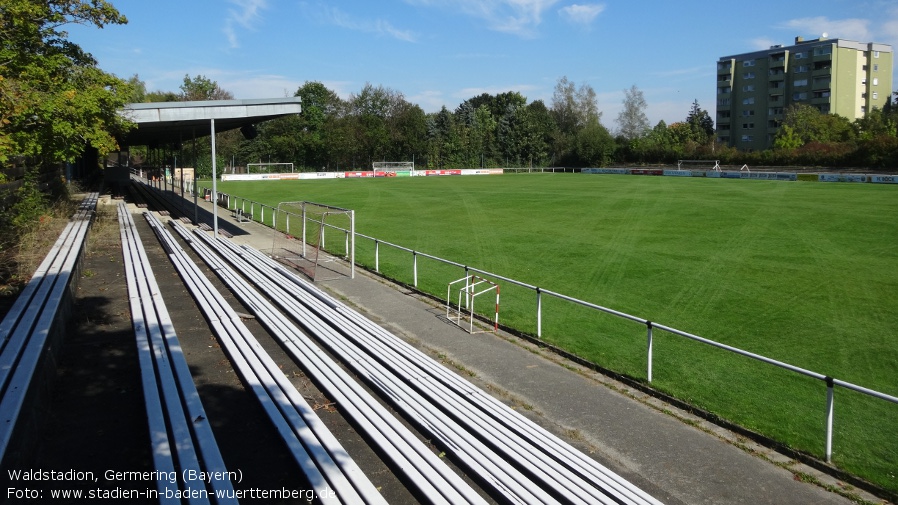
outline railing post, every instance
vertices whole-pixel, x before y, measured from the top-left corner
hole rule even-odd
[[[412,252],[413,256],[413,283],[414,287],[418,287],[418,278],[417,257],[417,253],[414,251]]]
[[[356,235],[355,230],[355,217],[354,210],[350,210],[350,222],[351,220],[350,232],[352,239],[351,249],[349,257],[350,257],[351,279],[354,279],[355,275],[355,257],[356,253],[355,248]]]
[[[301,239],[302,247],[302,257],[305,258],[306,256],[306,237],[307,233],[306,212],[306,206],[304,202],[301,206],[302,236],[302,241]]]
[[[653,344],[653,327],[651,321],[646,321],[647,331],[647,380],[650,384],[652,382]]]
[[[542,295],[541,290],[538,286],[536,289],[537,305],[537,338],[541,338],[542,320]]]
[[[831,462],[832,452],[833,421],[834,401],[834,381],[832,377],[826,377],[827,391],[826,420],[826,442],[825,455],[827,464]]]
[[[375,271],[379,273],[379,240],[375,239]]]

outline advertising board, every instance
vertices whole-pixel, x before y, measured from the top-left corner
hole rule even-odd
[[[822,182],[867,182],[867,176],[862,174],[820,174],[818,179]]]
[[[630,169],[620,168],[583,168],[580,173],[599,174],[609,174],[628,175],[631,173]]]

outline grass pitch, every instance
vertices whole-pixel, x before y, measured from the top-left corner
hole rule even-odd
[[[784,362],[898,396],[898,222],[898,188],[891,185],[728,180],[573,174],[525,174],[496,176],[239,182],[219,183],[220,191],[275,206],[282,201],[309,200],[356,210],[357,232],[673,327]],[[826,387],[823,383],[662,332],[655,331],[653,386],[793,447],[821,456],[824,451]],[[838,388],[835,397],[834,463],[896,493],[898,486],[898,406]],[[646,376],[646,327],[556,299],[543,297],[543,338],[600,365],[643,380]],[[530,333],[536,332],[534,292],[503,284],[501,322]],[[419,287],[444,297],[447,282],[464,276],[462,270],[419,257]],[[411,254],[380,246],[380,271],[411,284]],[[373,243],[359,239],[356,260],[371,267],[374,263]]]

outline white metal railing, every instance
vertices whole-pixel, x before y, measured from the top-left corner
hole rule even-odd
[[[646,326],[647,336],[647,381],[652,383],[653,363],[653,330],[660,330],[786,370],[821,381],[826,384],[827,397],[825,417],[826,430],[825,437],[825,457],[827,462],[831,462],[832,454],[834,399],[834,387],[838,386],[898,405],[898,397],[799,367],[664,325],[630,314],[592,303],[497,274],[432,255],[360,233],[356,231],[355,237],[369,240],[374,243],[375,272],[380,273],[380,246],[384,245],[411,254],[413,287],[418,288],[418,256],[448,265],[464,269],[465,275],[476,274],[531,290],[536,294],[536,337],[542,339],[542,295],[549,296]],[[250,204],[250,215],[255,220],[253,210],[257,207],[262,210],[259,222],[276,229],[277,217],[277,208],[239,197],[233,198],[226,194],[227,201],[235,200],[234,207],[227,207],[231,209],[236,208],[236,202],[241,201],[243,206]],[[265,208],[270,209],[271,218],[265,223],[264,214]],[[348,234],[350,231],[331,225],[327,225]]]

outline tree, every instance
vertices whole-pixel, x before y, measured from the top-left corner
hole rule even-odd
[[[583,166],[599,167],[607,165],[611,160],[614,149],[614,140],[606,128],[598,120],[593,120],[579,131],[576,137],[576,154],[579,160],[579,164]]]
[[[593,121],[599,121],[601,117],[596,98],[596,94],[592,87],[587,84],[582,84],[579,89],[565,76],[557,82],[554,90],[550,109],[559,128],[564,134],[573,134]]]
[[[563,162],[567,161],[577,163],[575,151],[578,132],[589,125],[594,128],[595,124],[600,124],[601,113],[598,109],[596,94],[592,87],[586,84],[581,85],[579,89],[566,77],[562,77],[557,82],[554,90],[551,104],[549,109],[557,127],[552,149],[559,161]]]
[[[642,92],[634,85],[628,90],[624,90],[625,96],[623,102],[623,109],[619,114],[617,120],[620,130],[621,136],[628,141],[632,141],[645,136],[650,129],[650,125],[647,117],[644,111],[648,108]]]
[[[786,108],[780,130],[775,141],[775,146],[778,140],[781,146],[798,147],[810,143],[824,143],[843,142],[851,140],[855,137],[855,131],[848,119],[835,114],[824,114],[814,107],[806,104],[795,103]]]
[[[181,101],[188,101],[221,100],[229,100],[234,98],[232,93],[221,88],[218,83],[202,75],[198,75],[191,79],[189,75],[185,75],[183,83],[180,87],[181,91]]]
[[[129,129],[130,123],[116,112],[132,97],[133,91],[126,82],[100,70],[92,56],[70,41],[61,27],[71,23],[102,27],[108,24],[124,24],[128,20],[105,0],[0,0],[0,129],[0,164],[13,156],[25,156],[37,164],[72,161],[90,147],[104,153],[118,149],[115,135]]]
[[[689,127],[692,133],[692,140],[700,144],[705,144],[714,138],[714,122],[707,111],[703,110],[696,99],[694,101],[686,120],[686,123]]]
[[[330,131],[329,126],[335,121],[337,113],[341,108],[341,100],[334,91],[329,89],[319,82],[313,81],[307,81],[296,91],[295,96],[301,97],[302,110],[296,130],[294,134],[299,138],[302,164],[318,168],[326,166],[329,160],[328,147],[329,149],[328,135]]]

